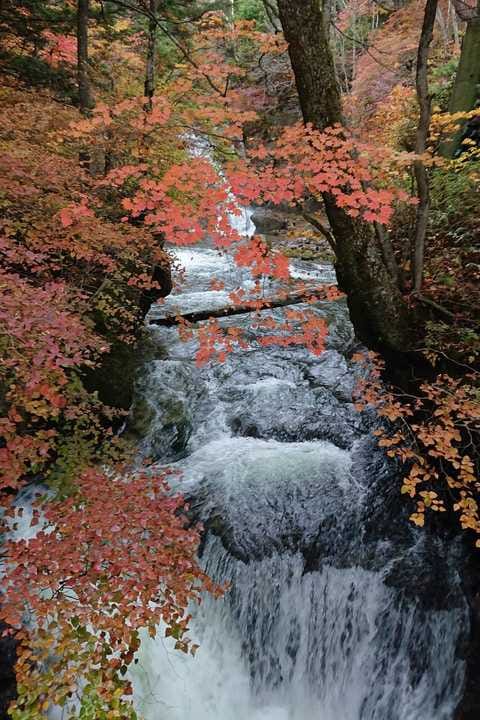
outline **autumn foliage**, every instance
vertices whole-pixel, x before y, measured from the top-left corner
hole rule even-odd
[[[361,411],[370,405],[375,408],[379,417],[385,419],[385,424],[375,431],[380,447],[385,448],[388,456],[399,461],[405,469],[401,493],[416,501],[410,520],[419,526],[425,525],[425,515],[430,511],[444,513],[448,511],[456,513],[461,528],[475,533],[475,545],[480,548],[480,508],[478,502],[480,484],[476,471],[480,421],[480,407],[475,374],[459,379],[440,373],[434,381],[421,383],[416,396],[408,396],[394,388],[386,388],[381,379],[383,363],[373,352],[367,355],[360,353],[354,358],[367,368],[366,379],[360,382],[356,390],[358,397],[357,408]]]
[[[263,330],[259,345],[304,346],[317,356],[323,352],[328,326],[309,309],[287,309],[279,323],[263,312],[272,300],[264,295],[264,279],[274,280],[276,299],[308,290],[291,278],[288,257],[261,237],[244,238],[228,219],[252,204],[284,205],[302,212],[306,204],[328,195],[351,218],[393,231],[401,271],[409,271],[398,223],[412,214],[411,164],[415,160],[407,139],[417,119],[408,62],[417,43],[421,3],[412,2],[382,18],[370,2],[347,3],[337,25],[346,34],[360,16],[376,20],[365,41],[377,47],[355,56],[349,103],[356,131],[337,125],[321,131],[299,122],[277,128],[267,142],[241,143],[258,117],[252,98],[269,107],[265,90],[252,85],[260,60],[285,58],[286,45],[279,33],[260,32],[253,22],[231,22],[220,12],[202,12],[188,23],[175,3],[155,26],[162,39],[155,60],[157,94],[146,98],[143,84],[149,38],[148,3],[139,2],[105,20],[103,4],[94,2],[89,32],[95,106],[80,115],[76,106],[75,2],[5,2],[8,11],[1,25],[0,156],[0,344],[3,360],[0,370],[0,480],[7,532],[24,519],[12,503],[17,493],[33,482],[46,488],[34,506],[32,538],[5,540],[1,617],[16,633],[20,644],[17,670],[19,697],[11,712],[14,720],[41,719],[52,705],[66,706],[71,715],[94,720],[134,717],[128,673],[144,627],[154,636],[162,623],[180,651],[196,652],[188,637],[188,605],[204,592],[221,593],[200,569],[195,558],[201,530],[189,524],[183,499],[169,489],[169,475],[131,470],[131,446],[118,432],[124,410],[106,405],[88,381],[113,349],[134,344],[147,307],[169,289],[161,285],[171,266],[168,247],[194,245],[207,239],[218,252],[227,252],[252,275],[252,291],[232,290],[229,303],[250,309],[252,322]],[[358,407],[373,404],[387,425],[378,430],[379,444],[406,468],[401,492],[414,502],[412,521],[423,526],[426,510],[458,513],[460,525],[480,536],[479,487],[474,471],[478,397],[473,374],[461,379],[442,371],[410,397],[382,385],[379,363],[361,389]],[[230,351],[249,347],[242,330],[211,319],[197,327],[180,319],[180,337],[198,340],[197,363],[223,362]],[[447,166],[432,159],[438,140],[460,119],[438,114],[434,121],[428,167]],[[335,287],[313,288],[305,304],[340,296]],[[433,257],[424,281],[437,305],[435,264]],[[392,66],[387,74],[379,61],[387,52]],[[449,306],[446,313],[455,318],[462,312]],[[402,287],[407,297],[411,289],[407,280]],[[222,288],[212,277],[212,290]]]
[[[145,627],[153,637],[162,622],[176,641],[176,648],[194,653],[196,648],[188,639],[188,618],[184,610],[189,602],[199,599],[201,591],[221,592],[197,566],[198,530],[186,527],[183,499],[169,493],[165,478],[140,473],[126,478],[91,469],[76,477],[77,491],[69,497],[42,503],[41,498],[34,501],[32,524],[37,531],[34,537],[8,542],[9,566],[3,579],[7,594],[2,609],[2,618],[19,631],[18,638],[27,642],[20,652],[17,668],[20,696],[12,711],[12,718],[40,718],[51,705],[87,708],[91,703],[96,717],[133,717],[133,711],[126,699],[131,693],[131,685],[125,673],[139,644],[139,631]],[[22,522],[23,510],[13,510],[10,522],[14,525]],[[29,617],[35,628],[24,624]],[[81,693],[78,686],[79,677],[82,681]]]

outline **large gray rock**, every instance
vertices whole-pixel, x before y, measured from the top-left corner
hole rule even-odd
[[[273,233],[287,228],[288,224],[288,220],[284,213],[280,211],[261,207],[263,208],[257,208],[252,215],[251,218],[256,227],[257,232],[264,234]]]

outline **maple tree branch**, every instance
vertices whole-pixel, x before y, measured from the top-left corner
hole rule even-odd
[[[115,4],[136,13],[142,14],[145,17],[161,31],[180,52],[185,60],[203,76],[214,91],[225,98],[228,92],[231,78],[230,73],[227,77],[225,87],[223,90],[214,83],[208,74],[202,71],[201,68],[188,51],[182,44],[169,30],[164,23],[170,23],[176,25],[194,23],[201,19],[209,10],[206,9],[194,17],[182,20],[176,20],[171,17],[150,11],[146,6],[135,6],[125,0],[111,0]]]
[[[102,281],[100,284],[90,297],[89,299],[91,303],[96,297],[100,295],[103,291],[111,282],[109,276],[106,276]]]
[[[460,362],[451,357],[446,353],[438,349],[435,349],[434,353],[444,357],[447,361],[465,369],[469,371],[473,375],[480,376],[480,371],[476,370],[473,366]],[[430,348],[419,348],[419,352],[420,351],[424,352],[430,350]]]
[[[224,90],[220,89],[212,80],[208,74],[201,70],[201,68],[197,62],[193,59],[191,55],[177,39],[172,34],[166,27],[159,22],[158,26],[161,31],[177,48],[181,53],[185,60],[201,74],[206,80],[212,89],[222,97],[226,97],[228,92],[231,75],[229,73]]]

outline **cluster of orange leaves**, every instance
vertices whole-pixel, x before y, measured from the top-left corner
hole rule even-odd
[[[41,34],[46,42],[46,46],[42,50],[40,54],[46,61],[54,67],[62,66],[62,64],[75,65],[77,58],[77,43],[76,38],[72,36],[55,34],[47,29]]]
[[[480,108],[475,108],[469,111],[464,111],[453,113],[433,113],[431,121],[430,138],[432,142],[436,143],[456,133],[461,126],[465,123],[480,116]],[[471,140],[465,140],[465,149],[469,144],[476,146],[475,142]]]
[[[234,193],[246,203],[260,199],[264,202],[297,204],[301,205],[304,199],[312,196],[320,199],[325,192],[334,197],[337,204],[353,217],[361,217],[366,221],[388,225],[398,202],[416,202],[403,189],[392,182],[394,176],[402,172],[412,162],[409,153],[396,153],[357,141],[345,128],[337,126],[318,131],[311,126],[299,123],[284,130],[272,148],[261,146],[251,153],[255,165],[237,163],[227,171]]]
[[[417,397],[405,396],[386,387],[381,380],[383,362],[373,353],[364,354],[360,353],[353,357],[368,370],[367,377],[359,383],[357,409],[363,410],[369,405],[374,406],[380,418],[384,418],[386,423],[375,431],[379,446],[385,448],[388,456],[406,465],[407,471],[400,491],[415,500],[417,506],[411,516],[411,521],[420,526],[424,525],[426,511],[443,512],[450,510],[458,514],[458,520],[462,529],[469,530],[480,536],[480,508],[479,503],[480,484],[475,467],[475,456],[480,426],[480,406],[473,376],[470,383],[440,373],[434,381],[422,383]],[[480,537],[476,540],[476,546],[480,548]]]
[[[258,148],[251,153],[251,162],[237,159],[227,163],[223,177],[206,156],[189,157],[166,168],[162,159],[148,152],[142,138],[146,129],[142,122],[144,101],[138,97],[109,108],[100,105],[89,119],[76,124],[73,136],[95,143],[95,137],[102,140],[120,124],[126,137],[136,132],[138,137],[137,155],[142,161],[115,168],[97,182],[99,189],[110,188],[121,193],[128,190],[121,202],[124,223],[141,220],[144,227],[150,228],[174,245],[194,245],[207,236],[218,249],[230,248],[237,266],[249,268],[254,278],[267,277],[289,282],[289,261],[285,255],[269,247],[258,237],[243,239],[231,225],[227,214],[239,212],[236,203],[267,202],[301,204],[306,197],[328,192],[353,216],[362,215],[366,221],[389,222],[396,201],[410,201],[409,196],[400,189],[377,189],[374,183],[387,167],[387,159],[381,152],[357,143],[340,127],[328,128],[323,134],[299,124],[285,131],[271,149]],[[211,114],[207,104],[200,112],[186,109],[167,94],[154,102],[152,112],[145,116],[149,133],[161,132],[173,138],[179,127],[193,121],[199,134],[208,133],[209,122],[227,121],[224,115]],[[199,363],[215,358],[221,359],[234,347],[239,338],[222,332],[218,322],[213,321],[202,326],[199,332]],[[317,350],[322,346],[323,326],[313,333],[314,319],[304,316],[304,332],[293,334],[291,342],[305,341],[308,346]],[[83,217],[92,211],[85,205],[65,209],[64,222],[70,223],[76,213]],[[287,344],[288,328],[281,326],[275,342]],[[260,295],[249,302],[265,306]],[[398,164],[404,166],[410,159],[399,156]],[[237,200],[232,201],[232,190]]]

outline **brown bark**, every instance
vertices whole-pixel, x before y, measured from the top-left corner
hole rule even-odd
[[[82,114],[87,115],[94,106],[94,102],[91,90],[88,68],[88,30],[89,8],[89,0],[78,0],[77,5],[77,72],[79,109]]]
[[[285,37],[289,45],[289,52],[304,120],[313,123],[319,130],[342,121],[340,95],[336,84],[333,57],[328,46],[325,30],[324,15],[320,0],[279,0],[278,5],[280,17]]]
[[[327,194],[324,198],[327,215],[335,240],[337,274],[340,286],[347,296],[351,318],[359,338],[371,347],[386,351],[402,352],[412,348],[412,325],[411,318],[395,278],[387,267],[392,258],[383,256],[386,248],[388,256],[388,240],[379,237],[372,226],[352,218],[336,205],[333,197]],[[320,130],[342,121],[341,100],[336,80],[333,60],[326,34],[321,0],[278,0],[279,13],[288,46],[304,120]]]
[[[424,17],[418,50],[416,73],[416,89],[420,115],[416,135],[415,153],[422,156],[426,150],[431,118],[431,98],[429,94],[428,77],[428,62],[430,46],[433,39],[433,31],[437,10],[438,0],[427,0],[424,13]],[[412,256],[412,278],[414,291],[418,293],[421,289],[423,280],[424,258],[425,243],[430,205],[430,187],[428,173],[424,163],[420,158],[414,161],[414,172],[417,186],[418,204],[416,212],[415,231]]]
[[[146,71],[144,87],[144,92],[146,99],[147,110],[152,110],[152,104],[155,91],[155,71],[156,49],[158,18],[158,12],[159,0],[149,0],[149,19],[147,45]]]

